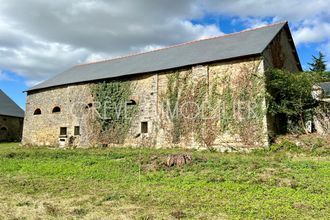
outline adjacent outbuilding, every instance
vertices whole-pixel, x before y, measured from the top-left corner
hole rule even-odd
[[[0,142],[5,142],[20,141],[22,137],[23,124],[24,118],[24,111],[9,97],[0,89]]]

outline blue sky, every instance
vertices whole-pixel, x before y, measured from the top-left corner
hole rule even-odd
[[[0,88],[4,91],[24,109],[25,105],[25,95],[24,90],[57,74],[76,64],[92,61],[106,59],[130,53],[146,51],[188,41],[226,34],[261,26],[280,21],[288,20],[303,68],[308,68],[307,63],[311,61],[311,57],[321,51],[326,54],[326,58],[330,61],[330,13],[328,9],[330,5],[330,0],[317,0],[313,1],[301,0],[280,0],[276,1],[266,0],[220,0],[184,0],[180,1],[140,0],[117,1],[91,0],[70,0],[46,1],[29,0],[25,1],[13,0],[9,1],[0,0]]]

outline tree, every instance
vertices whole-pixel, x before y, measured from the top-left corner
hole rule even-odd
[[[318,57],[312,56],[312,63],[308,63],[309,66],[310,64],[310,71],[317,72],[322,72],[326,71],[326,66],[325,55],[321,52],[319,52],[319,56]]]
[[[293,73],[282,70],[274,69],[266,72],[267,87],[268,97],[268,111],[272,116],[281,115],[285,115],[288,120],[294,125],[294,130],[298,129],[303,131],[303,132],[307,133],[305,125],[306,120],[310,114],[310,113],[317,104],[317,102],[312,96],[312,86],[319,81],[319,77],[314,73],[308,74],[302,73]]]

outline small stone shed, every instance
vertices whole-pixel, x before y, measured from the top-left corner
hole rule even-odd
[[[0,142],[20,141],[22,137],[23,124],[24,116],[24,111],[11,99],[0,89]]]
[[[301,71],[301,66],[287,21],[258,28],[213,38],[185,43],[149,52],[130,55],[109,60],[78,65],[42,83],[31,88],[27,91],[26,114],[23,135],[23,145],[53,145],[58,146],[73,145],[77,146],[110,145],[170,147],[175,146],[194,148],[210,147],[217,148],[268,146],[269,135],[276,132],[275,126],[276,118],[266,114],[265,83],[265,71],[269,68],[279,68],[294,72]],[[130,83],[126,90],[115,93],[108,93],[110,101],[128,94],[126,108],[136,106],[137,110],[127,129],[119,125],[114,118],[108,118],[102,121],[97,121],[101,126],[114,124],[109,130],[95,129],[95,121],[91,123],[91,116],[84,117],[82,112],[100,112],[99,101],[104,93],[101,89],[96,93],[95,87],[109,90],[117,83]],[[178,113],[173,118],[168,112],[173,112]],[[114,86],[122,88],[119,84]]]

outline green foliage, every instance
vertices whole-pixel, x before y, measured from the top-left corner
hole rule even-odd
[[[240,66],[240,74],[233,76],[228,73],[221,74],[213,73],[211,82],[207,77],[192,78],[191,70],[183,73],[174,72],[167,75],[167,90],[163,100],[164,110],[167,112],[168,105],[173,117],[171,118],[172,126],[171,135],[172,143],[178,143],[185,138],[189,140],[192,135],[201,146],[205,146],[210,149],[213,145],[217,137],[226,133],[239,136],[246,145],[251,146],[257,143],[261,143],[262,139],[265,135],[263,132],[263,120],[266,113],[264,103],[265,98],[264,77],[257,73],[257,68],[261,62],[257,61],[247,65]]]
[[[131,82],[127,81],[123,82],[117,81],[113,81],[111,82],[105,82],[93,85],[92,88],[92,92],[94,99],[96,103],[96,109],[98,113],[98,117],[96,117],[97,122],[101,124],[101,133],[107,133],[108,138],[110,143],[123,143],[124,140],[129,130],[132,121],[137,112],[137,105],[129,106],[127,104],[132,94],[134,86]]]
[[[330,73],[329,71],[319,72],[305,71],[305,73],[311,75],[313,78],[314,76],[315,81],[324,82],[328,82],[330,79]]]
[[[325,55],[321,52],[320,51],[318,57],[312,56],[312,62],[307,64],[310,66],[310,71],[317,72],[325,72],[326,70],[326,66]]]
[[[205,77],[198,79],[192,80],[192,75],[191,70],[181,74],[178,71],[167,75],[167,89],[163,105],[165,112],[171,111],[171,116],[172,129],[171,131],[172,143],[177,144],[184,138],[192,134],[201,145],[211,146],[217,135],[217,124],[219,116],[215,111],[219,106],[219,97],[217,91],[216,92],[217,85],[213,85],[211,89],[212,93],[209,93],[209,86]]]
[[[223,78],[219,80],[221,85],[225,87],[220,95],[220,99],[222,104],[222,109],[220,121],[220,133],[223,133],[229,130],[231,125],[233,124],[235,120],[234,115],[234,104],[233,90],[231,86],[230,76],[224,76]]]
[[[179,115],[179,108],[178,104],[179,100],[179,88],[180,84],[179,79],[179,72],[174,72],[173,74],[169,74],[167,77],[168,81],[167,86],[167,96],[163,104],[165,111],[169,111],[170,115],[170,119],[172,123],[173,127],[172,132],[172,143],[179,143],[181,134],[180,122],[181,122]],[[166,108],[169,107],[169,109]]]
[[[280,143],[271,145],[270,147],[270,151],[275,152],[281,151],[294,152],[301,152],[302,150],[302,148],[298,146],[294,143],[290,141],[286,140]]]
[[[234,77],[230,75],[221,76],[215,82],[222,90],[220,93],[218,98],[221,102],[222,111],[220,121],[220,134],[227,132],[233,134],[238,134],[246,146],[252,146],[256,143],[261,143],[264,136],[263,126],[263,122],[266,112],[264,103],[266,94],[265,91],[265,80],[263,76],[256,71],[260,63],[256,60],[253,64],[245,65],[240,68],[240,74]]]
[[[302,72],[298,73],[293,73],[282,70],[275,69],[266,71],[267,88],[268,94],[268,111],[273,115],[281,114],[285,114],[291,122],[298,125],[304,129],[305,120],[310,114],[312,109],[317,105],[317,101],[312,97],[312,88],[319,79],[316,74],[307,74]]]
[[[37,213],[39,219],[53,219],[52,206],[60,219],[73,219],[92,216],[99,219],[108,218],[110,212],[113,219],[133,219],[137,216],[151,216],[155,219],[171,219],[173,213],[185,213],[186,219],[330,219],[330,198],[329,177],[330,163],[329,152],[323,156],[314,156],[310,151],[298,153],[282,149],[275,152],[264,150],[253,153],[230,153],[226,154],[180,149],[117,148],[95,149],[75,149],[20,148],[17,144],[0,145],[0,192],[4,206],[0,206],[0,218],[9,219],[14,216],[19,219],[34,219]],[[153,158],[163,158],[169,155],[187,153],[191,154],[193,159],[192,163],[182,167],[174,167],[166,169],[148,169],[152,164]],[[41,210],[44,203],[48,206],[48,212]],[[91,161],[98,162],[86,166]],[[21,155],[12,157],[6,155]],[[25,211],[21,212],[23,206]]]

